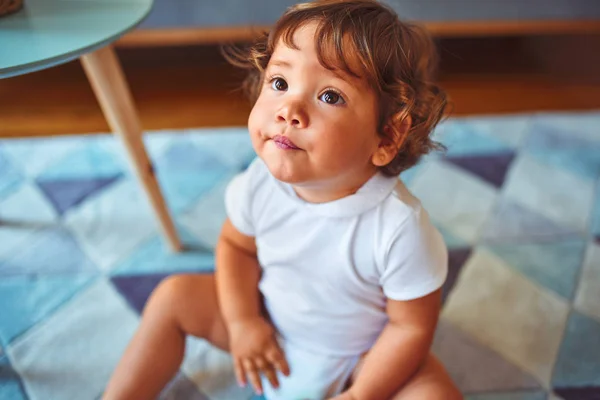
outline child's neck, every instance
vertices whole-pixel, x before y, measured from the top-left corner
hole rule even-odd
[[[356,174],[338,179],[298,184],[293,184],[292,186],[297,196],[309,203],[324,203],[334,201],[354,194],[370,179],[374,176],[377,170],[368,170],[363,174]]]

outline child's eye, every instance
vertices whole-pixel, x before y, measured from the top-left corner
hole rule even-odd
[[[343,98],[342,98],[340,94],[332,90],[329,90],[325,92],[319,97],[323,102],[333,105],[338,105],[346,103],[345,102]]]
[[[288,86],[286,81],[284,79],[280,78],[273,78],[271,81],[271,86],[274,90],[279,91],[283,91],[287,90]]]

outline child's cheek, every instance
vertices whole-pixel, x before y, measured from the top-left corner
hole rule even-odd
[[[248,128],[251,136],[253,136],[258,133],[261,129],[260,116],[258,104],[258,102],[257,102],[252,109],[249,115],[248,120]]]
[[[250,114],[248,121],[248,128],[251,141],[255,152],[260,155],[262,151],[264,144],[264,140],[263,136],[266,132],[260,117],[260,114],[256,113],[254,108]]]

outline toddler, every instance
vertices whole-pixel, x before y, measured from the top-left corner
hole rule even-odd
[[[200,337],[231,353],[239,385],[249,385],[268,399],[382,400],[386,399],[451,400],[462,398],[441,365],[429,352],[440,309],[440,289],[447,275],[447,251],[443,240],[419,202],[398,178],[400,172],[414,166],[422,155],[441,147],[429,137],[447,107],[444,93],[430,81],[434,54],[430,39],[420,28],[400,21],[393,11],[375,0],[325,0],[291,6],[268,34],[258,39],[246,54],[238,53],[233,62],[251,71],[246,85],[255,102],[247,124],[257,159],[228,185],[225,198],[227,214],[216,249],[216,271],[214,275],[191,274],[172,276],[160,284],[147,303],[139,328],[106,389],[105,399],[154,399],[178,370],[183,358],[186,334]]]

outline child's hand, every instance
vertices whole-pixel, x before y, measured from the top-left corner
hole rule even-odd
[[[278,370],[288,377],[289,373],[289,367],[284,355],[275,337],[275,331],[272,325],[260,317],[229,323],[230,348],[234,361],[236,377],[240,386],[245,386],[249,379],[257,394],[262,394],[261,374],[265,376],[274,388],[278,387],[276,372]]]

